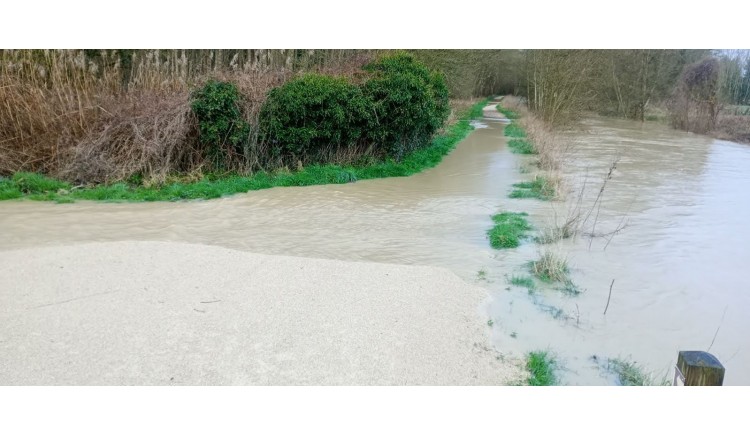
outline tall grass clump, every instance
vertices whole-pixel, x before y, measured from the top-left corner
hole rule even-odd
[[[528,353],[526,367],[530,374],[528,381],[528,385],[533,386],[551,386],[556,385],[558,381],[554,371],[556,362],[553,356],[548,351],[536,351]]]
[[[539,259],[531,262],[530,265],[530,269],[533,274],[543,282],[559,282],[564,283],[569,281],[569,267],[566,259],[550,250],[546,250],[541,254]]]

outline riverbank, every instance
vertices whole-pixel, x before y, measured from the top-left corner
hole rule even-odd
[[[250,176],[231,175],[212,175],[197,181],[177,181],[160,185],[148,186],[124,183],[88,186],[73,186],[69,183],[30,173],[18,173],[9,178],[0,178],[0,200],[23,199],[67,203],[80,200],[138,202],[147,201],[173,201],[197,199],[212,199],[250,191],[282,186],[305,186],[327,184],[342,184],[368,179],[409,176],[435,166],[464,138],[474,129],[469,122],[482,116],[482,109],[490,99],[484,99],[474,104],[454,118],[454,123],[445,127],[443,132],[437,135],[428,147],[412,152],[399,161],[388,160],[363,166],[312,165],[297,171],[260,172]]]
[[[502,385],[519,382],[525,375],[520,363],[506,360],[489,348],[487,330],[478,308],[487,295],[483,289],[465,283],[449,270],[438,268],[263,255],[204,245],[155,242],[120,242],[0,251],[0,302],[4,308],[0,316],[0,384],[11,385]]]

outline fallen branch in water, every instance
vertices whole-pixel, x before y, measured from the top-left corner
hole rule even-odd
[[[603,315],[606,315],[607,310],[610,302],[612,291],[613,285],[615,280],[613,279],[610,286],[609,290],[609,294],[607,302]]]

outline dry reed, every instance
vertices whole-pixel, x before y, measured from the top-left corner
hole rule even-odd
[[[190,92],[210,78],[234,81],[243,95],[243,114],[250,125],[257,125],[258,113],[270,89],[283,83],[299,72],[312,71],[354,76],[371,56],[369,51],[335,50],[0,50],[0,176],[22,171],[38,172],[79,182],[109,182],[121,180],[137,175],[151,182],[162,182],[169,174],[200,171],[206,159],[197,138],[197,121],[190,111]],[[257,130],[253,128],[247,149],[229,155],[227,169],[245,173],[269,168],[278,163],[263,161],[264,146],[257,141]]]

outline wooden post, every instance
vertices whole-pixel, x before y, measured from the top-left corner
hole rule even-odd
[[[696,386],[722,386],[725,369],[715,356],[707,352],[699,351],[680,351],[678,355],[678,359],[676,368],[675,385]]]

